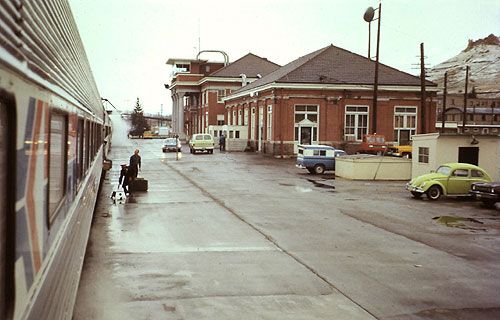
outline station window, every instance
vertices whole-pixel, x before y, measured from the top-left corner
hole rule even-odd
[[[217,90],[217,96],[218,102],[222,102],[222,99],[226,96],[225,89],[219,89],[221,90]]]
[[[346,106],[345,117],[344,136],[345,140],[350,141],[358,141],[362,140],[363,136],[368,133],[368,106]]]
[[[267,140],[270,141],[272,140],[272,106],[268,106],[267,113]]]
[[[419,147],[418,152],[419,150],[418,157],[418,162],[421,163],[429,163],[429,148],[427,147]]]
[[[50,121],[49,161],[49,223],[51,223],[54,219],[65,194],[66,173],[67,137],[67,116],[64,114],[52,111]]]
[[[188,64],[177,64],[175,65],[177,72],[189,72],[190,70],[190,65]]]
[[[417,107],[406,107],[396,106],[394,113],[394,140],[400,145],[409,145],[411,138],[415,133],[416,131]]]

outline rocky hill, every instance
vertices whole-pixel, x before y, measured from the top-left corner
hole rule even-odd
[[[448,93],[463,93],[465,88],[465,71],[467,64],[470,68],[469,73],[469,93],[474,87],[476,92],[492,92],[489,94],[479,96],[484,97],[500,97],[500,38],[492,34],[485,38],[475,41],[469,40],[467,47],[464,50],[454,57],[433,67],[428,73],[428,79],[439,84],[439,86],[444,86],[444,73],[448,70]]]

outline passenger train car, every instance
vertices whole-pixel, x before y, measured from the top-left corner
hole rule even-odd
[[[78,31],[67,0],[38,1],[34,0],[1,0],[0,5],[0,319],[71,319],[93,213],[99,186],[103,162],[110,144],[111,124],[102,104]]]

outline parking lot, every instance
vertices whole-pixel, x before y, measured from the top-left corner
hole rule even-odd
[[[500,210],[484,208],[480,203],[464,199],[416,200],[404,189],[405,181],[353,181],[334,178],[334,174],[312,175],[294,167],[294,159],[276,159],[253,153],[190,154],[184,145],[182,158],[177,161],[175,153],[162,153],[160,140],[138,140],[122,140],[112,146],[114,168],[107,174],[96,211],[75,311],[75,319],[357,319],[499,319],[500,313]],[[117,203],[110,201],[109,194],[116,188],[119,162],[127,162],[135,147],[141,150],[143,166],[140,175],[149,180],[149,190]]]

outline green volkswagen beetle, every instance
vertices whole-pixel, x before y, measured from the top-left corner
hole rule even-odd
[[[415,198],[419,198],[425,193],[430,200],[435,200],[439,199],[441,195],[450,196],[469,196],[469,191],[472,183],[477,182],[490,182],[491,178],[484,170],[477,166],[465,163],[448,163],[442,165],[434,172],[416,177],[406,184],[406,189],[411,192]]]

